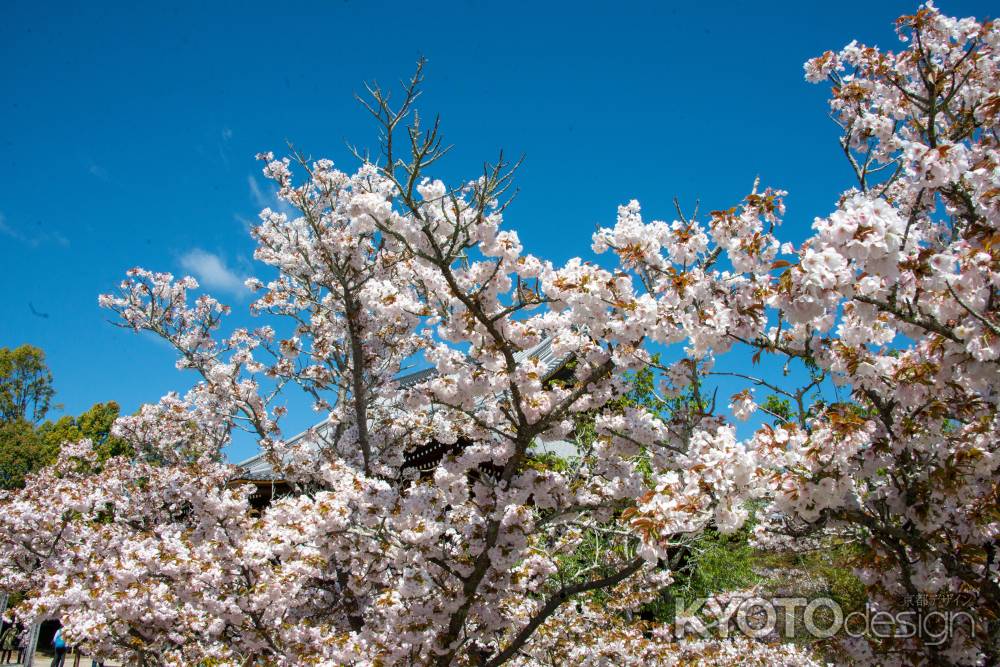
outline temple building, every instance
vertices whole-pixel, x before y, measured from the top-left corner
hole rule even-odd
[[[259,454],[236,464],[241,472],[232,480],[231,484],[250,483],[256,487],[250,499],[251,506],[258,511],[264,507],[274,498],[291,492],[291,486],[276,473],[263,454]],[[570,356],[557,357],[552,350],[552,338],[547,338],[540,343],[516,354],[515,358],[518,363],[536,357],[544,369],[543,382],[549,382],[558,379],[568,379],[571,374],[568,364]],[[431,472],[445,455],[459,450],[464,446],[462,442],[447,444],[434,441],[405,453],[402,470],[415,469],[421,472]],[[564,440],[536,442],[535,451],[567,458],[577,455],[578,451],[576,443]],[[403,388],[433,377],[437,370],[430,368],[399,376],[398,381]],[[489,464],[484,464],[482,472],[488,475],[492,473]],[[291,442],[307,436],[309,430],[294,437]],[[321,423],[315,428],[323,428]]]

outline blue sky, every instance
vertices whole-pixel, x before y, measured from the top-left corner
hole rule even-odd
[[[374,127],[352,98],[367,79],[390,84],[408,75],[421,54],[429,59],[422,111],[441,114],[446,137],[456,148],[435,174],[453,182],[473,176],[499,149],[527,156],[518,181],[521,193],[506,217],[529,251],[557,262],[588,253],[594,226],[613,223],[616,205],[637,197],[649,217],[672,219],[674,195],[689,206],[700,197],[703,210],[732,206],[746,193],[755,178],[790,191],[784,235],[800,241],[815,216],[828,214],[851,175],[836,146],[837,128],[826,115],[826,88],[803,82],[802,61],[853,39],[896,49],[892,21],[915,2],[591,3],[438,3],[330,2],[306,3],[5,3],[0,13],[1,96],[0,101],[0,281],[6,301],[0,319],[0,347],[31,343],[46,350],[65,413],[78,413],[98,401],[117,400],[127,412],[193,380],[175,370],[171,353],[162,343],[115,328],[97,305],[97,294],[112,289],[130,266],[200,275],[203,284],[242,314],[248,302],[236,280],[255,273],[246,223],[272,198],[253,155],[266,149],[281,153],[287,139],[315,157],[329,157],[345,170],[356,166],[344,143],[375,147]],[[941,1],[945,13],[983,17],[991,10],[987,2]],[[293,415],[288,426],[306,425],[312,415]],[[253,449],[243,442],[231,454],[237,459]]]

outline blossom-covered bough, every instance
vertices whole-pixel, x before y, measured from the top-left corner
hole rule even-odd
[[[129,327],[165,338],[200,380],[186,396],[170,395],[115,424],[137,455],[100,464],[86,441],[65,447],[58,463],[0,499],[0,587],[25,594],[16,614],[27,621],[59,617],[72,643],[142,664],[316,665],[812,664],[804,650],[742,638],[682,640],[633,614],[671,581],[671,566],[687,540],[709,527],[728,532],[743,526],[751,500],[769,503],[755,532],[761,545],[786,547],[798,540],[855,540],[865,551],[858,568],[874,602],[895,609],[922,593],[966,593],[982,627],[958,632],[936,647],[912,638],[847,644],[856,659],[882,664],[989,664],[997,662],[997,532],[998,360],[1000,356],[1000,187],[998,54],[1000,31],[993,24],[947,18],[929,5],[898,23],[906,48],[896,54],[854,44],[806,64],[807,79],[833,81],[832,114],[843,129],[842,148],[859,180],[798,249],[777,239],[783,192],[757,186],[738,207],[670,222],[644,222],[637,202],[620,207],[616,224],[593,235],[593,249],[608,266],[575,259],[560,267],[525,252],[516,233],[502,226],[514,168],[502,159],[471,182],[452,188],[426,174],[447,149],[414,111],[422,73],[410,80],[398,107],[376,86],[365,104],[381,128],[381,153],[351,175],[294,151],[289,158],[260,155],[289,213],[265,209],[254,232],[258,258],[275,277],[247,283],[258,294],[251,309],[267,324],[219,336],[228,308],[206,295],[189,300],[195,280],[134,269],[116,294],[100,298]],[[274,469],[296,490],[255,514],[220,453],[236,428],[253,432]],[[748,384],[731,401],[732,415],[745,420],[758,409],[751,390],[770,392],[790,406],[744,442],[708,390],[719,375]],[[296,440],[281,430],[284,392],[296,386],[311,397],[325,424]],[[622,401],[635,372],[654,371],[664,394],[685,397],[668,416]],[[596,433],[573,460],[552,466],[536,455],[537,441],[571,438],[584,420]],[[404,469],[405,454],[430,442],[455,445],[427,475]],[[750,348],[763,367],[801,364],[806,372],[753,374],[724,362],[733,347]],[[556,358],[570,360],[560,376],[523,351],[548,340]],[[418,382],[398,383],[399,371],[419,357],[436,369]]]
[[[852,392],[853,403],[829,406],[808,419],[805,428],[790,427],[759,432],[754,442],[778,462],[776,505],[792,535],[813,530],[847,531],[863,540],[867,549],[862,575],[872,598],[890,608],[902,605],[916,611],[923,596],[958,597],[980,624],[974,638],[965,624],[941,647],[911,639],[856,648],[864,655],[874,648],[892,657],[869,658],[882,663],[920,661],[930,664],[994,664],[999,660],[996,618],[1000,594],[997,572],[998,379],[1000,375],[1000,157],[997,132],[1000,109],[1000,30],[993,24],[947,18],[930,5],[898,21],[900,35],[910,46],[897,54],[855,44],[811,61],[806,68],[810,81],[827,77],[833,82],[832,114],[843,129],[842,146],[858,178],[858,188],[843,195],[837,211],[814,224],[815,235],[799,252],[800,260],[771,287],[771,305],[784,310],[789,326],[771,329],[754,345],[813,363]]]

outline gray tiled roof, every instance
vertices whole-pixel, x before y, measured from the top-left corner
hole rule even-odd
[[[519,363],[525,360],[537,357],[545,369],[546,375],[552,374],[567,360],[568,356],[557,357],[552,350],[552,338],[547,338],[540,343],[532,347],[517,353],[514,358]],[[270,481],[278,478],[271,465],[261,453],[237,463],[240,470],[239,478],[257,481]],[[411,386],[436,375],[436,371],[433,367],[398,376],[397,381],[401,387]],[[325,423],[321,423],[316,426],[295,436],[290,442],[301,439],[315,429],[322,429]],[[575,450],[575,446],[571,443],[565,443],[559,440],[560,445],[558,449],[560,454],[564,451]]]
[[[278,479],[270,463],[264,458],[263,454],[259,454],[236,464],[240,469],[239,478],[256,481],[270,481]]]

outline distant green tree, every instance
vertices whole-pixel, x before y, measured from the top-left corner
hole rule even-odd
[[[39,425],[49,411],[54,394],[53,377],[45,362],[45,354],[40,348],[25,344],[13,349],[0,347],[0,488],[7,489],[18,488],[24,485],[25,476],[55,461],[62,444],[87,438],[93,442],[101,461],[113,456],[131,455],[131,450],[125,442],[111,435],[111,428],[120,411],[119,405],[113,401],[98,403],[77,417],[66,415],[55,421],[46,421]]]
[[[119,405],[113,401],[98,403],[77,417],[65,416],[54,422],[46,422],[38,428],[38,433],[47,448],[57,452],[63,443],[84,439],[91,439],[101,461],[113,456],[131,455],[131,449],[126,442],[111,435],[111,428],[120,411]]]
[[[0,423],[0,488],[5,489],[21,488],[24,484],[25,476],[53,461],[59,449],[51,450],[35,429],[33,424],[23,419]]]
[[[5,424],[19,420],[24,420],[36,424],[44,418],[50,407],[51,400],[54,395],[53,378],[45,362],[45,354],[40,348],[25,344],[13,349],[0,347],[0,422]]]

